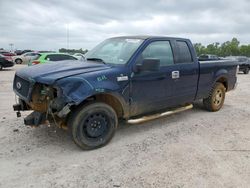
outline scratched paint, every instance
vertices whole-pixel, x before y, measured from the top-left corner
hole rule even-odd
[[[107,77],[104,75],[97,77],[97,81],[100,81],[98,82],[102,81],[107,80]]]
[[[100,92],[104,92],[104,89],[102,88],[96,88],[95,91]]]

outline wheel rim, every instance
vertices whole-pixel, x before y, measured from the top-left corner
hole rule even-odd
[[[222,102],[224,97],[223,92],[221,89],[217,89],[213,98],[213,104],[217,106],[221,105]]]
[[[16,62],[17,64],[21,64],[21,60],[18,59]]]
[[[87,117],[84,122],[83,125],[82,134],[86,135],[88,138],[93,139],[105,137],[105,136],[107,133],[108,132],[109,120],[106,114],[105,114],[101,112],[96,112],[98,113],[94,113],[88,116]]]

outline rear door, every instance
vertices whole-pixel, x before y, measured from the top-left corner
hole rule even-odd
[[[196,58],[194,58],[195,54],[193,50],[191,42],[187,40],[175,40],[174,50],[175,58],[175,65],[173,71],[172,69],[173,91],[172,101],[169,102],[173,105],[176,105],[188,102],[192,102],[195,98],[197,90],[198,81],[199,73],[199,63],[198,63]]]

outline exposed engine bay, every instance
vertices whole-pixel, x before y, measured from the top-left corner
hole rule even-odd
[[[66,127],[66,120],[65,120],[67,115],[70,111],[70,105],[68,105],[64,102],[63,98],[58,97],[58,96],[62,96],[59,88],[54,88],[50,86],[43,84],[36,83],[33,87],[30,98],[29,102],[24,101],[23,99],[19,98],[19,104],[17,104],[13,106],[15,111],[17,111],[17,116],[21,117],[20,116],[20,111],[33,110],[34,110],[31,114],[27,116],[24,120],[25,125],[35,126],[39,126],[41,124],[48,124],[49,122],[54,123],[58,126],[62,128],[62,127]]]

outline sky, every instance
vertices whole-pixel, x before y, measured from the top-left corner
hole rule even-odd
[[[188,38],[194,43],[201,43],[205,45],[215,42],[224,42],[230,40],[235,37],[243,44],[250,44],[250,0],[146,0],[126,0],[122,1],[116,0],[16,0],[0,0],[0,47],[10,50],[10,43],[14,44],[14,49],[53,50],[58,50],[59,48],[90,49],[107,38],[115,36],[130,35],[153,35],[170,36]]]

